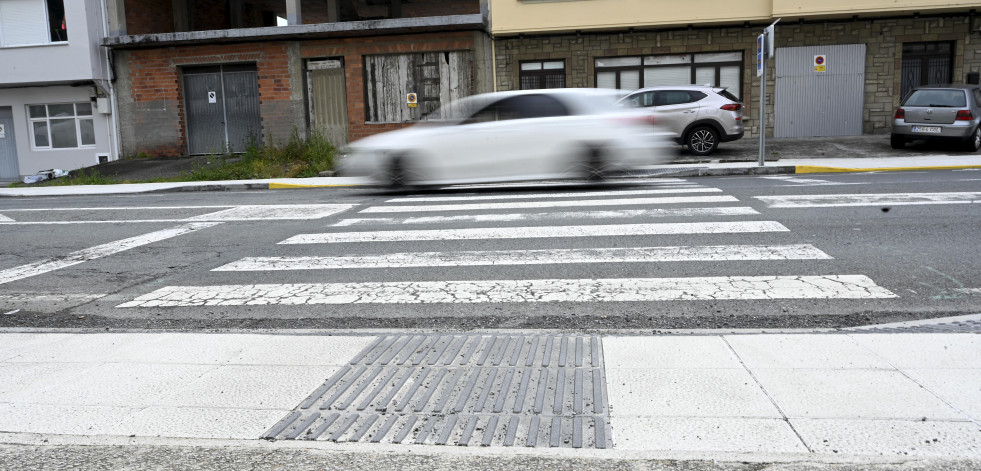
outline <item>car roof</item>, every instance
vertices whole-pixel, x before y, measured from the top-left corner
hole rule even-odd
[[[973,84],[933,84],[931,85],[926,85],[915,87],[914,90],[929,89],[959,89],[968,90],[975,89],[981,87],[981,85]]]
[[[664,86],[645,87],[630,93],[663,90],[721,90],[726,89],[726,87],[709,85],[705,85],[685,84],[687,85]]]

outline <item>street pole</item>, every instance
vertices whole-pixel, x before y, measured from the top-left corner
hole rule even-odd
[[[768,39],[765,31],[762,36],[763,62],[761,75],[760,90],[759,133],[759,149],[758,166],[763,167],[765,159],[765,141],[766,118],[765,114],[766,106],[766,51],[767,47],[766,43]]]
[[[760,84],[759,138],[759,151],[758,166],[763,167],[765,162],[765,153],[766,139],[765,135],[766,127],[766,66],[767,60],[774,55],[775,49],[775,26],[780,20],[779,18],[763,30],[762,34],[759,36],[757,58],[758,75],[761,79]]]

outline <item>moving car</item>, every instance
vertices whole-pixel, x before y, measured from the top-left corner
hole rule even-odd
[[[724,88],[705,85],[685,85],[681,86],[663,86],[644,88],[631,93],[621,100],[622,106],[645,110],[670,132],[675,141],[688,147],[690,153],[697,155],[707,155],[713,153],[720,143],[740,139],[744,135],[742,103]]]
[[[669,161],[665,136],[657,131],[648,116],[617,107],[616,102],[622,95],[614,91],[591,89],[550,89],[516,91],[475,95],[444,106],[426,121],[404,129],[371,136],[354,142],[340,152],[338,164],[339,174],[347,176],[368,176],[380,184],[397,187],[427,185],[565,178],[601,179],[613,172]]]
[[[907,143],[917,139],[960,141],[966,151],[975,152],[981,148],[981,85],[943,85],[917,87],[903,101],[895,113],[892,125],[891,146],[895,149],[903,149]]]

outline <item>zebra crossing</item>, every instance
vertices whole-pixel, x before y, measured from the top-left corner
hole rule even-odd
[[[544,303],[643,302],[709,300],[834,299],[877,299],[898,297],[861,273],[749,274],[690,277],[646,277],[628,273],[621,277],[555,277],[556,267],[627,266],[673,262],[698,263],[820,261],[834,258],[811,244],[775,243],[747,244],[741,235],[766,236],[775,241],[791,231],[778,221],[766,220],[758,211],[717,189],[679,179],[666,179],[643,189],[614,187],[598,191],[513,192],[497,194],[446,195],[397,197],[346,212],[324,231],[296,234],[277,243],[281,246],[303,246],[306,253],[321,251],[335,255],[246,257],[211,270],[219,281],[225,273],[309,273],[402,268],[437,269],[469,266],[468,276],[438,280],[416,279],[400,271],[376,270],[371,279],[329,283],[317,282],[166,286],[116,306],[122,308],[279,305]],[[539,277],[521,276],[514,280],[502,275],[521,266],[552,267]],[[732,240],[729,244],[699,244],[700,239],[706,238]],[[510,250],[489,249],[488,244],[509,244]],[[658,243],[680,238],[689,243],[683,245]],[[533,242],[551,244],[551,248],[534,248]],[[426,250],[434,245],[448,250]],[[405,247],[423,248],[406,252]],[[352,230],[354,225],[368,230]]]

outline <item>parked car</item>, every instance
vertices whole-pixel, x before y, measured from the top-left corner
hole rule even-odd
[[[891,146],[895,149],[903,149],[907,143],[917,139],[959,141],[968,152],[977,152],[981,147],[981,85],[943,85],[919,87],[910,92],[897,109],[892,123]]]
[[[721,87],[690,85],[681,86],[664,86],[644,88],[631,93],[621,100],[621,105],[645,110],[656,118],[657,122],[669,131],[676,142],[686,146],[693,155],[707,155],[713,153],[720,143],[740,139],[744,136],[743,117],[743,106],[736,97]]]
[[[407,186],[566,178],[600,179],[612,172],[668,161],[669,155],[665,133],[658,133],[647,115],[615,106],[622,95],[610,90],[584,89],[550,89],[517,91],[475,95],[441,107],[428,121],[404,129],[371,136],[354,142],[341,151],[338,163],[339,174],[349,176],[369,176],[382,185],[399,187]]]

